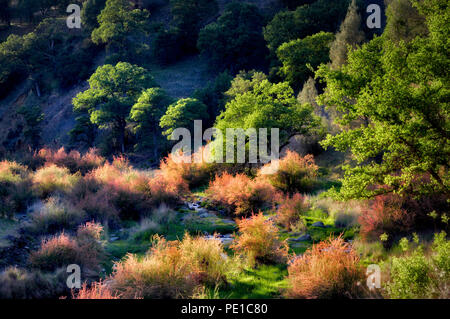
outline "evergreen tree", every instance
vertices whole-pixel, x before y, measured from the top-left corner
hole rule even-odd
[[[358,45],[362,43],[364,39],[364,32],[360,29],[361,23],[361,18],[357,10],[356,0],[352,0],[344,20],[340,27],[340,31],[336,35],[335,39],[330,48],[330,53],[331,65],[333,69],[337,69],[347,62],[347,55],[348,47],[350,46],[354,48]]]

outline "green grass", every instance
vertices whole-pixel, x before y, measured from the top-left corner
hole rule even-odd
[[[235,278],[231,280],[227,288],[219,290],[219,298],[231,299],[235,298],[242,299],[254,299],[281,298],[282,290],[287,287],[287,282],[286,277],[288,273],[286,265],[262,265],[254,269],[246,269]]]

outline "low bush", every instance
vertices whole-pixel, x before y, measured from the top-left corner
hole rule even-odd
[[[86,216],[83,211],[76,208],[69,203],[57,197],[51,197],[43,204],[36,204],[32,209],[31,217],[29,223],[26,227],[27,231],[33,234],[53,234],[65,230],[74,230],[82,223],[86,220]]]
[[[217,174],[213,182],[211,182],[207,191],[208,198],[214,203],[224,207],[228,213],[238,215],[247,215],[271,205],[274,201],[277,193],[273,186],[261,179],[251,179],[243,174],[237,174],[233,176],[226,172],[219,176]]]
[[[386,286],[387,293],[390,298],[401,299],[432,298],[441,298],[448,299],[450,296],[450,289],[448,284],[450,281],[450,241],[446,239],[446,233],[442,232],[439,234],[435,234],[434,241],[428,254],[422,245],[420,245],[417,236],[415,240],[415,248],[410,247],[411,243],[405,237],[401,240],[400,245],[404,251],[404,255],[399,257],[392,257],[390,264],[390,279]]]
[[[298,223],[302,223],[301,215],[308,210],[308,205],[306,202],[305,197],[298,193],[296,193],[291,198],[288,194],[286,197],[282,197],[281,202],[277,210],[275,219],[276,223],[282,226],[288,231],[299,227]]]
[[[35,156],[42,159],[47,165],[54,164],[60,167],[64,167],[69,169],[71,173],[80,172],[83,174],[85,174],[91,170],[100,166],[105,162],[105,158],[101,157],[98,153],[96,149],[91,149],[86,153],[82,155],[78,151],[74,150],[67,152],[65,151],[64,146],[56,151],[46,148],[41,149]]]
[[[146,256],[141,259],[136,256],[130,254],[122,261],[116,264],[111,280],[111,290],[118,293],[124,298],[187,298],[193,296],[195,292],[206,284],[211,283],[218,284],[226,278],[226,274],[234,263],[229,262],[219,240],[210,240],[203,238],[193,238],[186,234],[184,241],[167,241],[160,237],[155,236],[153,246]]]
[[[160,168],[162,175],[168,180],[172,180],[176,177],[180,176],[187,183],[190,188],[206,185],[209,181],[212,173],[213,165],[205,162],[203,156],[204,148],[202,148],[196,153],[191,155],[190,158],[186,155],[176,155],[170,154],[160,162]],[[196,161],[196,156],[202,156],[200,161]]]
[[[68,193],[71,189],[77,182],[81,176],[77,174],[73,175],[70,172],[68,168],[59,167],[54,164],[50,164],[39,169],[35,172],[32,178],[33,184],[33,189],[37,196],[41,198],[47,198],[52,194],[56,192],[64,193]]]
[[[359,265],[359,259],[353,248],[340,237],[327,240],[314,245],[301,256],[296,258],[288,267],[288,279],[290,287],[286,290],[286,296],[290,298],[352,298],[361,297],[362,292],[359,284],[364,280],[364,273]]]
[[[410,210],[409,212],[402,208],[403,200],[400,196],[392,194],[388,195],[380,195],[375,198],[371,202],[362,212],[358,219],[361,226],[360,233],[364,239],[373,240],[378,240],[381,234],[387,234],[391,240],[393,237],[411,230],[414,225],[414,214]]]
[[[1,161],[0,164],[0,217],[11,217],[16,213],[24,210],[32,198],[31,187],[31,182],[27,168],[15,162]]]
[[[9,267],[1,272],[0,273],[0,299],[31,299],[58,298],[67,294],[68,290],[66,282],[67,276],[65,269],[57,272],[44,274],[38,271],[29,271],[15,267]]]
[[[111,163],[106,163],[102,166],[94,170],[87,175],[87,178],[92,178],[102,185],[104,191],[108,193],[111,203],[117,210],[122,219],[138,219],[142,213],[150,208],[150,202],[146,195],[150,178],[145,174],[133,169],[129,164],[127,160],[122,157],[118,157]]]
[[[270,163],[262,167],[259,173],[260,177],[266,180],[279,190],[291,194],[298,192],[303,193],[312,191],[316,185],[316,180],[318,171],[318,167],[315,163],[312,155],[307,155],[304,157],[300,156],[298,153],[288,150],[285,156],[278,161],[278,169],[273,172],[273,163]]]
[[[103,229],[101,225],[93,223],[87,223],[78,228],[77,235],[74,239],[64,233],[42,241],[40,249],[34,252],[30,255],[30,264],[35,268],[46,271],[52,271],[61,267],[66,267],[71,264],[77,264],[86,271],[98,271],[99,264],[104,255],[103,247],[99,241],[101,233]]]
[[[288,257],[288,246],[286,242],[279,239],[277,228],[271,220],[266,219],[261,212],[259,214],[253,215],[249,218],[244,218],[237,221],[240,234],[231,247],[234,250],[240,255],[246,256],[250,264],[254,265],[257,263],[278,263],[285,262]]]

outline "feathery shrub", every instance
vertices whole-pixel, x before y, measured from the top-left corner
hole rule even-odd
[[[277,193],[273,186],[261,179],[251,179],[247,176],[243,174],[237,174],[234,176],[226,172],[219,176],[217,174],[213,182],[211,182],[207,191],[208,198],[214,203],[224,207],[229,214],[242,215],[247,215],[271,205],[274,201]]]
[[[288,279],[290,287],[286,290],[286,296],[290,298],[305,298],[309,299],[322,298],[352,298],[361,297],[362,292],[359,284],[364,280],[364,273],[362,269],[359,265],[359,258],[352,246],[344,241],[341,237],[331,239],[315,244],[301,256],[296,258],[288,267]]]
[[[312,155],[301,156],[296,152],[288,150],[285,156],[278,160],[278,169],[274,171],[273,168],[273,163],[267,164],[261,168],[259,175],[262,179],[266,180],[279,190],[291,194],[298,192],[304,193],[313,190],[316,184],[316,180],[318,171],[318,167],[315,163],[314,159]]]
[[[248,218],[244,218],[236,221],[239,228],[239,235],[230,247],[240,255],[243,255],[247,257],[248,261],[251,265],[255,265],[257,263],[278,263],[285,262],[288,257],[288,246],[286,241],[280,241],[278,234],[278,229],[271,220],[266,219],[261,212]]]

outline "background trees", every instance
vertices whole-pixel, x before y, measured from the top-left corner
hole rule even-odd
[[[109,53],[117,54],[117,58],[130,61],[136,59],[139,52],[145,49],[145,45],[144,38],[147,33],[147,19],[149,15],[148,10],[132,9],[131,4],[128,0],[107,0],[104,8],[98,17],[98,28],[94,29],[91,36],[93,42],[97,44],[106,44]]]
[[[127,125],[127,121],[131,108],[136,102],[142,91],[155,85],[152,76],[143,68],[124,62],[120,62],[115,65],[106,65],[99,67],[89,80],[89,89],[78,94],[73,100],[74,110],[88,109],[90,116],[90,121],[103,129],[110,129],[117,138],[119,146],[123,153],[125,150],[125,129]]]
[[[217,21],[210,24],[200,31],[197,45],[200,52],[207,56],[214,67],[225,68],[229,69],[234,72],[260,65],[264,60],[266,50],[264,40],[262,36],[262,29],[264,22],[264,18],[259,12],[256,6],[243,3],[234,2],[229,4]]]
[[[139,150],[152,149],[154,158],[158,158],[160,147],[163,142],[161,139],[161,130],[159,126],[160,119],[165,113],[168,107],[173,101],[173,100],[166,92],[159,88],[151,88],[143,91],[136,104],[133,105],[130,112],[130,118],[134,123],[134,132],[136,133],[138,142],[135,149]]]
[[[346,16],[340,27],[340,29],[335,38],[330,48],[330,59],[332,63],[332,68],[336,69],[346,63],[347,59],[347,55],[348,47],[350,46],[354,48],[363,42],[365,36],[363,31],[361,29],[361,18],[357,10],[356,0],[352,0],[347,12]]]

